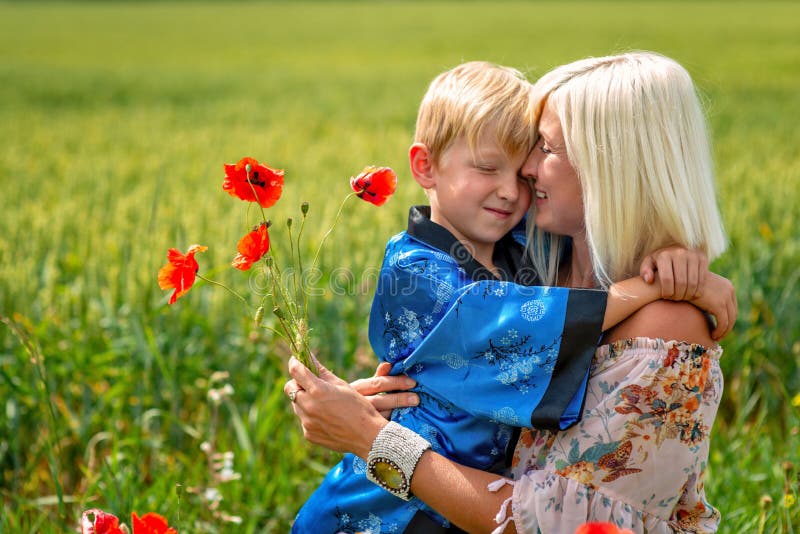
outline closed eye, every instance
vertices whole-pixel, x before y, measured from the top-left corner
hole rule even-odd
[[[546,142],[544,138],[545,137],[540,137],[537,143],[538,148],[542,153],[547,154],[551,154],[552,150],[546,146]]]

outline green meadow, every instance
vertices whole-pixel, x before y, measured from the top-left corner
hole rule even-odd
[[[287,171],[283,198],[268,211],[275,254],[288,257],[286,218],[300,219],[299,203],[311,203],[300,252],[311,257],[349,189],[348,179],[368,164],[391,165],[401,177],[397,194],[380,209],[352,198],[319,258],[325,275],[313,283],[318,295],[311,300],[311,338],[323,362],[349,380],[371,374],[376,363],[367,341],[367,318],[386,238],[404,229],[407,206],[425,201],[405,165],[419,100],[434,75],[465,60],[483,59],[518,67],[533,79],[551,67],[577,58],[635,49],[654,50],[677,59],[691,72],[704,98],[713,137],[719,199],[731,246],[711,267],[736,284],[740,319],[724,343],[725,394],[714,429],[706,489],[709,500],[723,512],[722,532],[800,532],[800,103],[800,5],[792,2],[287,2],[152,2],[0,3],[0,503],[0,533],[75,532],[83,509],[100,508],[130,522],[130,512],[158,511],[180,532],[287,532],[296,511],[339,456],[306,443],[283,391],[287,348],[269,329],[253,327],[252,309],[223,290],[201,283],[171,307],[155,278],[169,247],[209,246],[198,258],[201,272],[249,296],[259,278],[228,267],[238,241],[258,215],[222,191],[223,165],[247,156]]]

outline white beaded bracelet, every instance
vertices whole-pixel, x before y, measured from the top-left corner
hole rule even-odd
[[[390,422],[377,434],[367,459],[367,479],[398,497],[405,500],[410,500],[410,485],[414,470],[424,452],[431,447],[430,443],[413,431],[394,422]]]

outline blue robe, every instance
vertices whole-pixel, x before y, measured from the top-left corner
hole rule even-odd
[[[372,348],[381,360],[393,363],[392,374],[406,374],[416,380],[419,406],[394,410],[391,419],[430,440],[433,450],[461,464],[503,474],[519,427],[564,429],[577,422],[581,412],[591,359],[601,331],[606,299],[604,291],[521,285],[534,282],[531,269],[523,269],[521,235],[511,233],[496,244],[493,262],[500,271],[499,279],[477,262],[446,229],[430,221],[426,208],[411,208],[408,230],[388,241],[370,317],[369,336]],[[365,461],[349,453],[332,470],[300,510],[292,528],[293,533],[367,532],[372,534],[405,532],[411,521],[428,525],[417,530],[446,529],[450,523],[417,498],[405,502],[367,480]]]

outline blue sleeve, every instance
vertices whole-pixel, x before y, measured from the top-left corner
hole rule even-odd
[[[402,234],[389,241],[380,273],[370,315],[369,328],[370,343],[377,356],[383,361],[394,363],[401,361],[413,352],[447,312],[462,287],[470,282],[461,268],[448,256],[441,252],[423,247]]]
[[[458,291],[448,309],[395,371],[404,372],[418,381],[420,390],[452,403],[474,415],[510,425],[562,429],[574,424],[580,417],[591,360],[600,336],[607,295],[605,291],[544,287],[528,287],[506,282],[484,281],[470,284]]]

